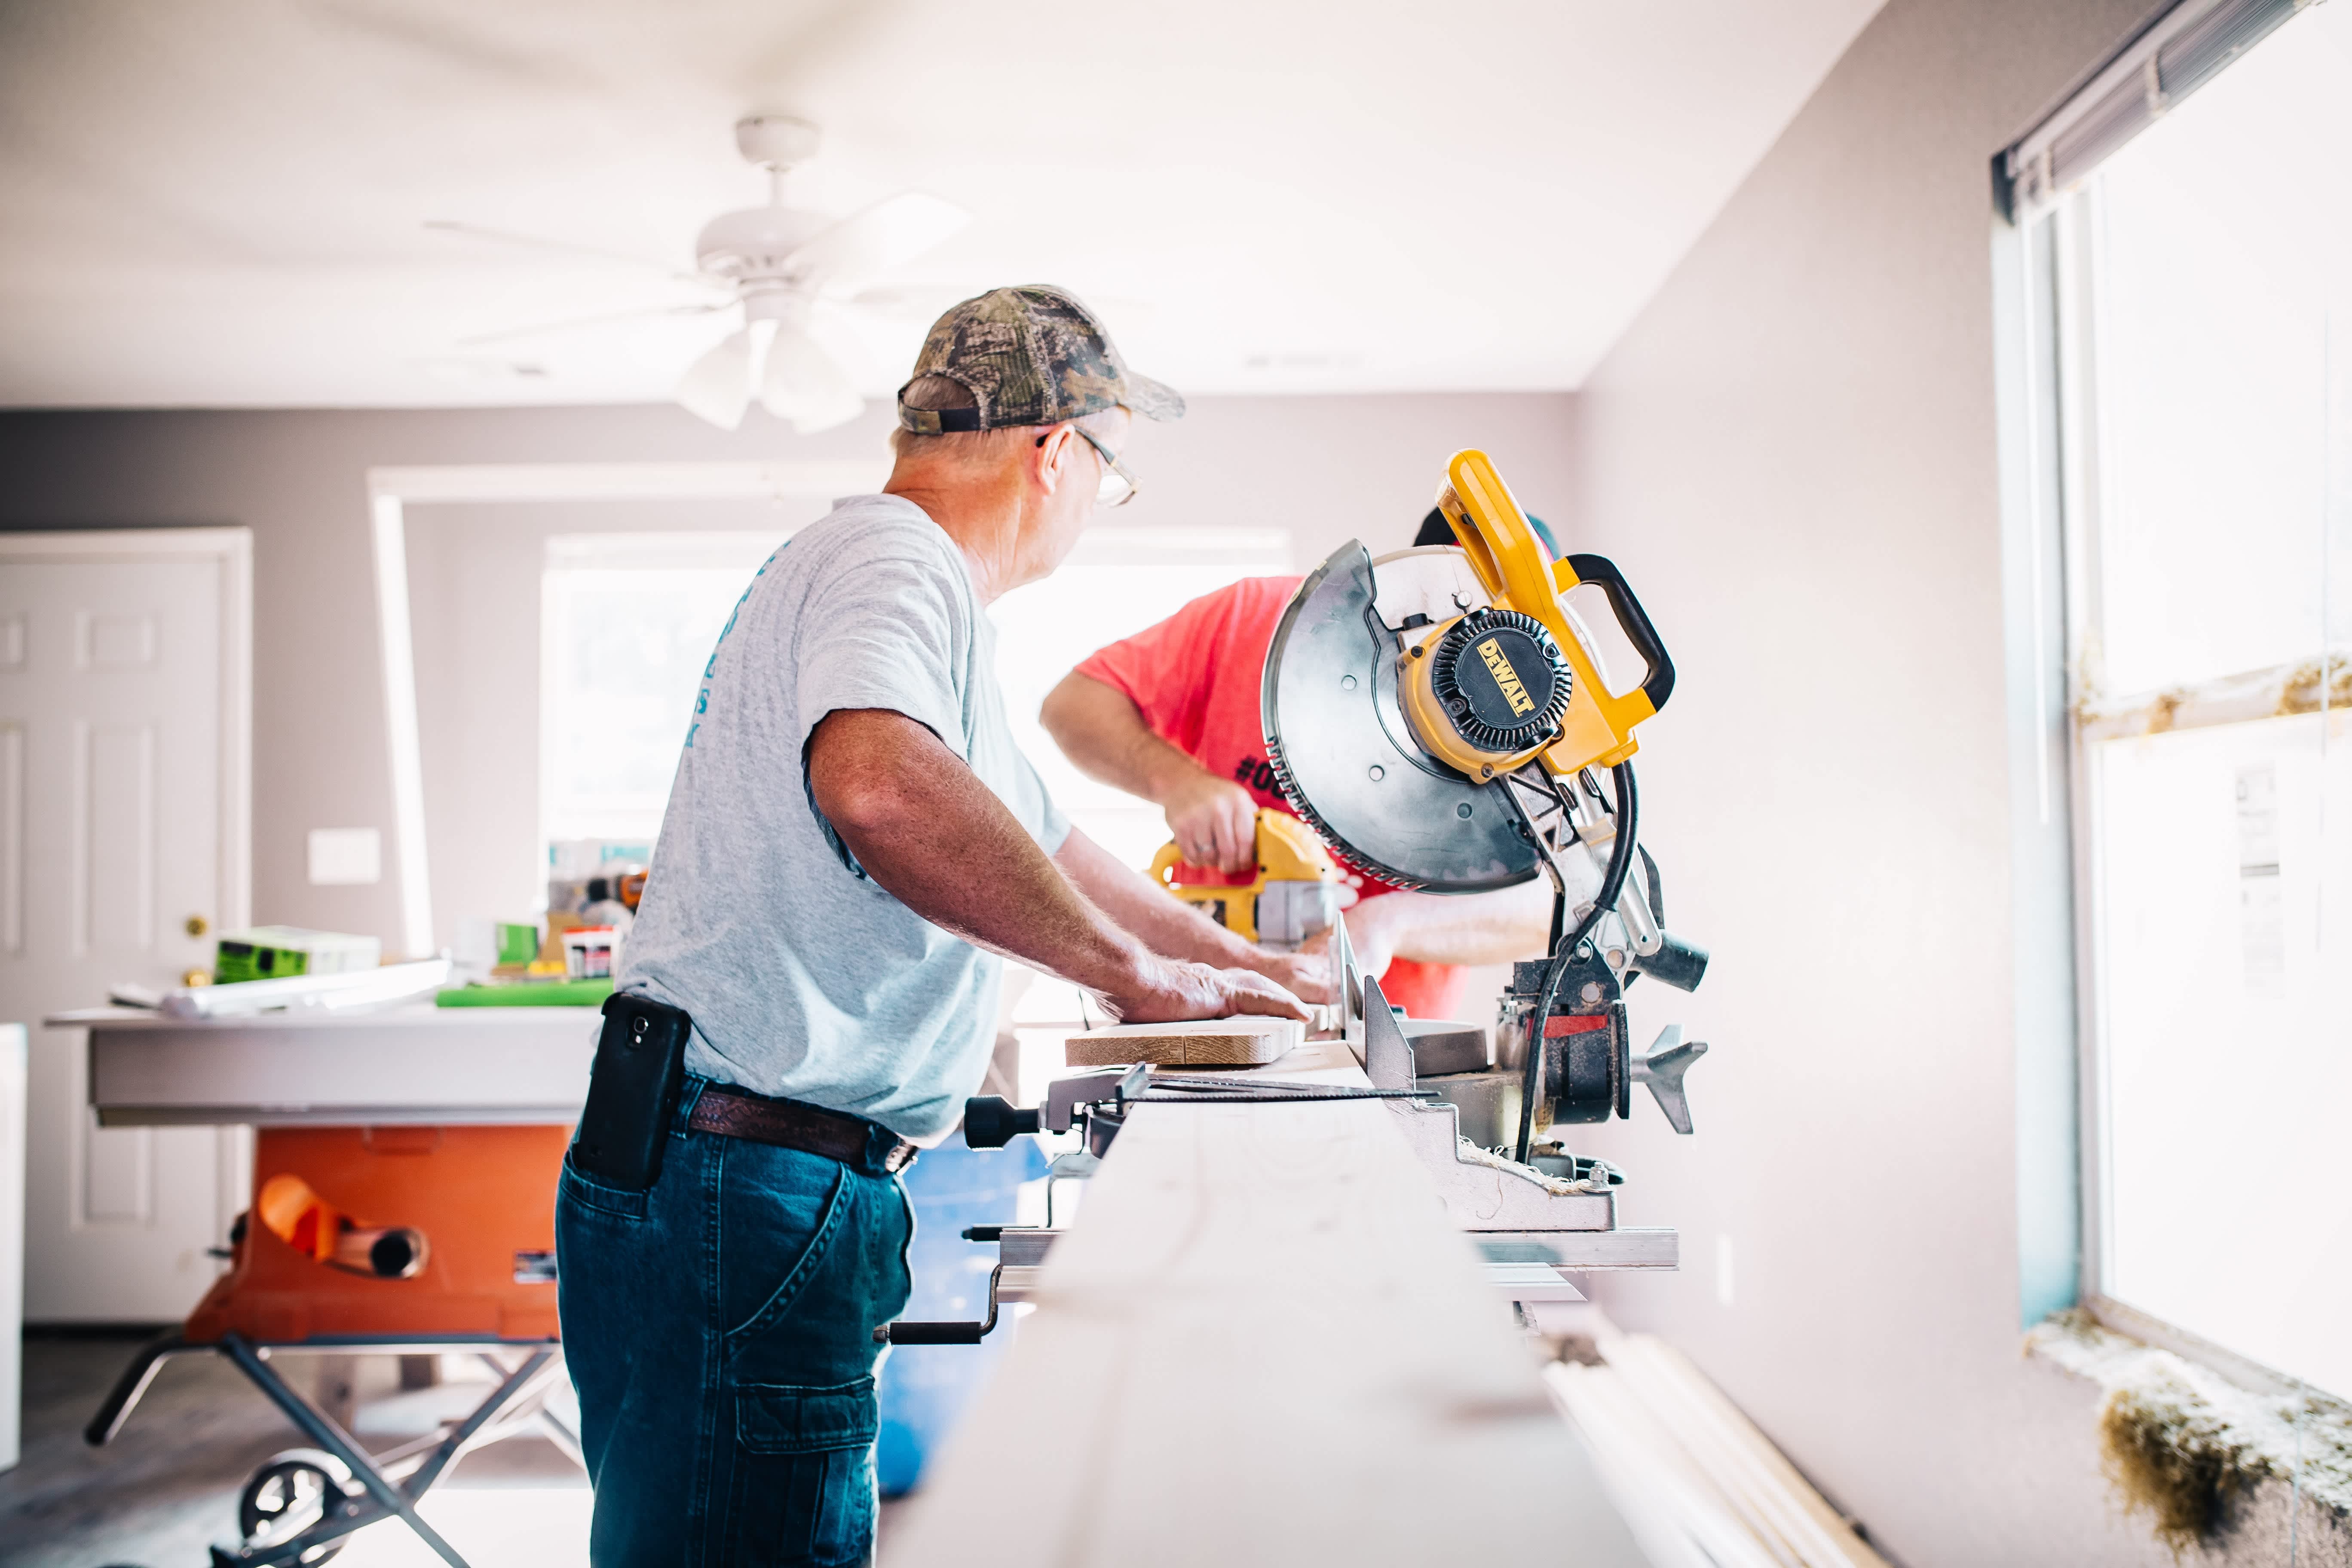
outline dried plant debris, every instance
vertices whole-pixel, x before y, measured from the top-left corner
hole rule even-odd
[[[2323,659],[2305,660],[2291,668],[2282,680],[2275,711],[2282,716],[2352,707],[2352,658],[2337,652]]]
[[[2079,1310],[2058,1315],[2028,1333],[2027,1349],[2100,1384],[2106,1394],[2099,1415],[2104,1469],[2127,1510],[2150,1515],[2158,1537],[2178,1552],[2207,1540],[2232,1499],[2263,1479],[2300,1480],[2301,1494],[2344,1515],[2352,1513],[2352,1405],[2316,1392],[2276,1395],[2250,1392],[2203,1366],[2108,1330]]]

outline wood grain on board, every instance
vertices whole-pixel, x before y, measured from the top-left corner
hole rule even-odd
[[[1269,1065],[1292,1052],[1304,1037],[1304,1025],[1291,1019],[1238,1016],[1217,1020],[1115,1025],[1074,1035],[1066,1041],[1066,1064],[1073,1068],[1122,1065],[1139,1062],[1183,1067],[1245,1067]]]

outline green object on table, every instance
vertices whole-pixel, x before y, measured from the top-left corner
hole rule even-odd
[[[613,992],[613,984],[608,976],[587,979],[499,984],[471,984],[441,990],[436,996],[436,1005],[444,1007],[483,1006],[599,1006]]]
[[[498,964],[526,964],[538,955],[540,945],[539,928],[533,924],[498,921],[493,928]]]

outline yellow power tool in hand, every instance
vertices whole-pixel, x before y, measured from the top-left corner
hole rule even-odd
[[[1149,875],[1175,896],[1197,907],[1240,937],[1276,951],[1295,951],[1312,936],[1333,926],[1339,919],[1339,871],[1310,829],[1296,816],[1268,808],[1258,809],[1255,826],[1256,878],[1246,884],[1178,881],[1175,871],[1186,863],[1178,844],[1171,840],[1155,855]]]

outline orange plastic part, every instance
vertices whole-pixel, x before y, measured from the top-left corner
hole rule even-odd
[[[571,1130],[561,1125],[263,1129],[256,1136],[256,1202],[229,1268],[191,1314],[183,1331],[190,1342],[215,1342],[232,1331],[257,1342],[284,1343],[325,1337],[389,1341],[473,1336],[508,1340],[555,1340],[560,1337],[552,1271],[554,1189]],[[374,1279],[331,1268],[316,1255],[323,1215],[337,1211],[382,1224],[413,1226],[433,1238],[424,1269],[411,1279]],[[289,1220],[289,1232],[310,1243],[299,1248],[276,1234],[278,1222]]]

